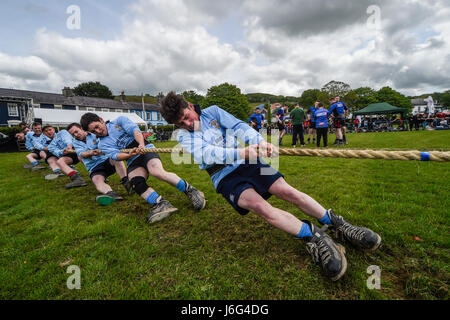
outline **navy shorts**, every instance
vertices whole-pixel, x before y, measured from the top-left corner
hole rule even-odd
[[[40,155],[40,150],[34,149],[31,151],[31,153],[36,155],[37,156],[37,160],[43,159],[42,158]]]
[[[101,175],[107,178],[112,175],[116,172],[115,167],[111,164],[109,159],[108,159],[94,167],[90,173],[90,176],[91,180],[96,175]]]
[[[72,159],[72,165],[75,165],[79,163],[80,162],[78,157],[76,153],[71,153],[67,154],[64,155],[64,153],[61,158],[64,157],[66,157]]]
[[[238,200],[243,191],[252,188],[266,200],[272,195],[268,191],[269,189],[275,181],[284,176],[268,164],[256,163],[258,164],[243,164],[226,176],[220,181],[216,191],[222,195],[232,206],[239,214],[244,215],[250,211],[238,206]],[[264,175],[261,174],[261,168],[265,168],[269,172],[264,172]]]
[[[156,158],[156,159],[160,159],[158,153],[147,153],[142,155],[141,155],[134,159],[130,166],[127,169],[127,175],[134,170],[140,167],[142,167],[146,169],[148,172],[147,164],[149,161]]]
[[[283,120],[281,124],[278,122],[277,125],[279,131],[281,131],[285,130],[285,125]]]
[[[46,155],[45,161],[48,165],[48,159],[52,157],[56,157],[56,159],[59,159],[59,157],[55,155],[48,150],[43,150]]]

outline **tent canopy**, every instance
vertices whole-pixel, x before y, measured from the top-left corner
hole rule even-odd
[[[393,106],[386,102],[382,102],[384,103],[379,103],[371,104],[364,108],[360,110],[353,113],[355,115],[366,115],[385,114],[400,114],[404,115],[407,113],[407,109],[403,108],[400,108]]]
[[[74,122],[79,123],[82,115],[89,111],[69,110],[61,110],[38,108],[34,108],[34,118],[38,118],[42,119],[42,125],[51,125],[57,127],[63,127],[68,125]],[[121,116],[125,116],[138,125],[144,125],[147,129],[147,125],[145,121],[135,113],[129,113],[107,112],[95,112],[98,116],[104,120],[104,121],[113,120]]]

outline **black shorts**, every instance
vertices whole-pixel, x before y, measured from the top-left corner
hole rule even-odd
[[[95,175],[101,175],[107,178],[115,173],[116,171],[115,167],[110,163],[110,159],[108,159],[94,167],[90,173],[90,175],[91,181]]]
[[[155,159],[160,159],[158,153],[147,153],[142,155],[141,155],[134,159],[127,169],[127,175],[134,170],[140,167],[142,167],[146,169],[148,172],[147,164],[150,160]]]
[[[316,129],[316,123],[314,122],[310,122],[309,129]]]
[[[65,154],[63,154],[61,158],[63,157],[67,157],[72,159],[72,164],[75,165],[80,162],[78,157],[76,153],[70,153],[68,154],[63,155]]]
[[[334,127],[337,128],[341,128],[345,126],[345,120],[340,118],[335,118],[334,121]]]
[[[45,161],[48,165],[48,159],[52,157],[56,157],[56,159],[59,159],[59,157],[55,155],[48,150],[43,150],[46,155]]]
[[[220,181],[216,191],[222,195],[240,215],[246,215],[249,211],[238,206],[238,200],[243,191],[252,188],[265,199],[269,199],[271,195],[268,191],[272,184],[281,177],[284,176],[268,164],[256,163],[258,164],[243,164],[226,176]],[[261,168],[267,168],[265,173],[261,175]]]
[[[279,122],[277,123],[278,129],[278,130],[283,131],[281,130],[285,130],[285,126],[284,122],[280,124]]]
[[[40,151],[36,149],[33,149],[31,152],[31,153],[36,155],[37,156],[37,160],[43,159],[42,158],[40,155]]]

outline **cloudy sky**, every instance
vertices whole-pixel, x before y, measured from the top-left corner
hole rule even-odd
[[[0,4],[0,87],[60,93],[64,86],[73,87],[82,82],[99,81],[111,88],[114,94],[133,94],[191,90],[205,94],[209,87],[225,82],[237,85],[244,93],[259,92],[299,96],[305,89],[320,88],[331,80],[345,81],[353,88],[368,86],[377,89],[387,85],[408,95],[413,95],[450,89],[450,0],[212,0],[40,0],[2,0]],[[75,5],[80,10],[79,21],[75,11],[69,10]]]

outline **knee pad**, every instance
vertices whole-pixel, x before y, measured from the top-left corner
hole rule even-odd
[[[146,179],[143,177],[138,176],[131,179],[130,182],[134,191],[139,195],[141,195],[145,192],[146,192],[149,187],[146,182]]]

